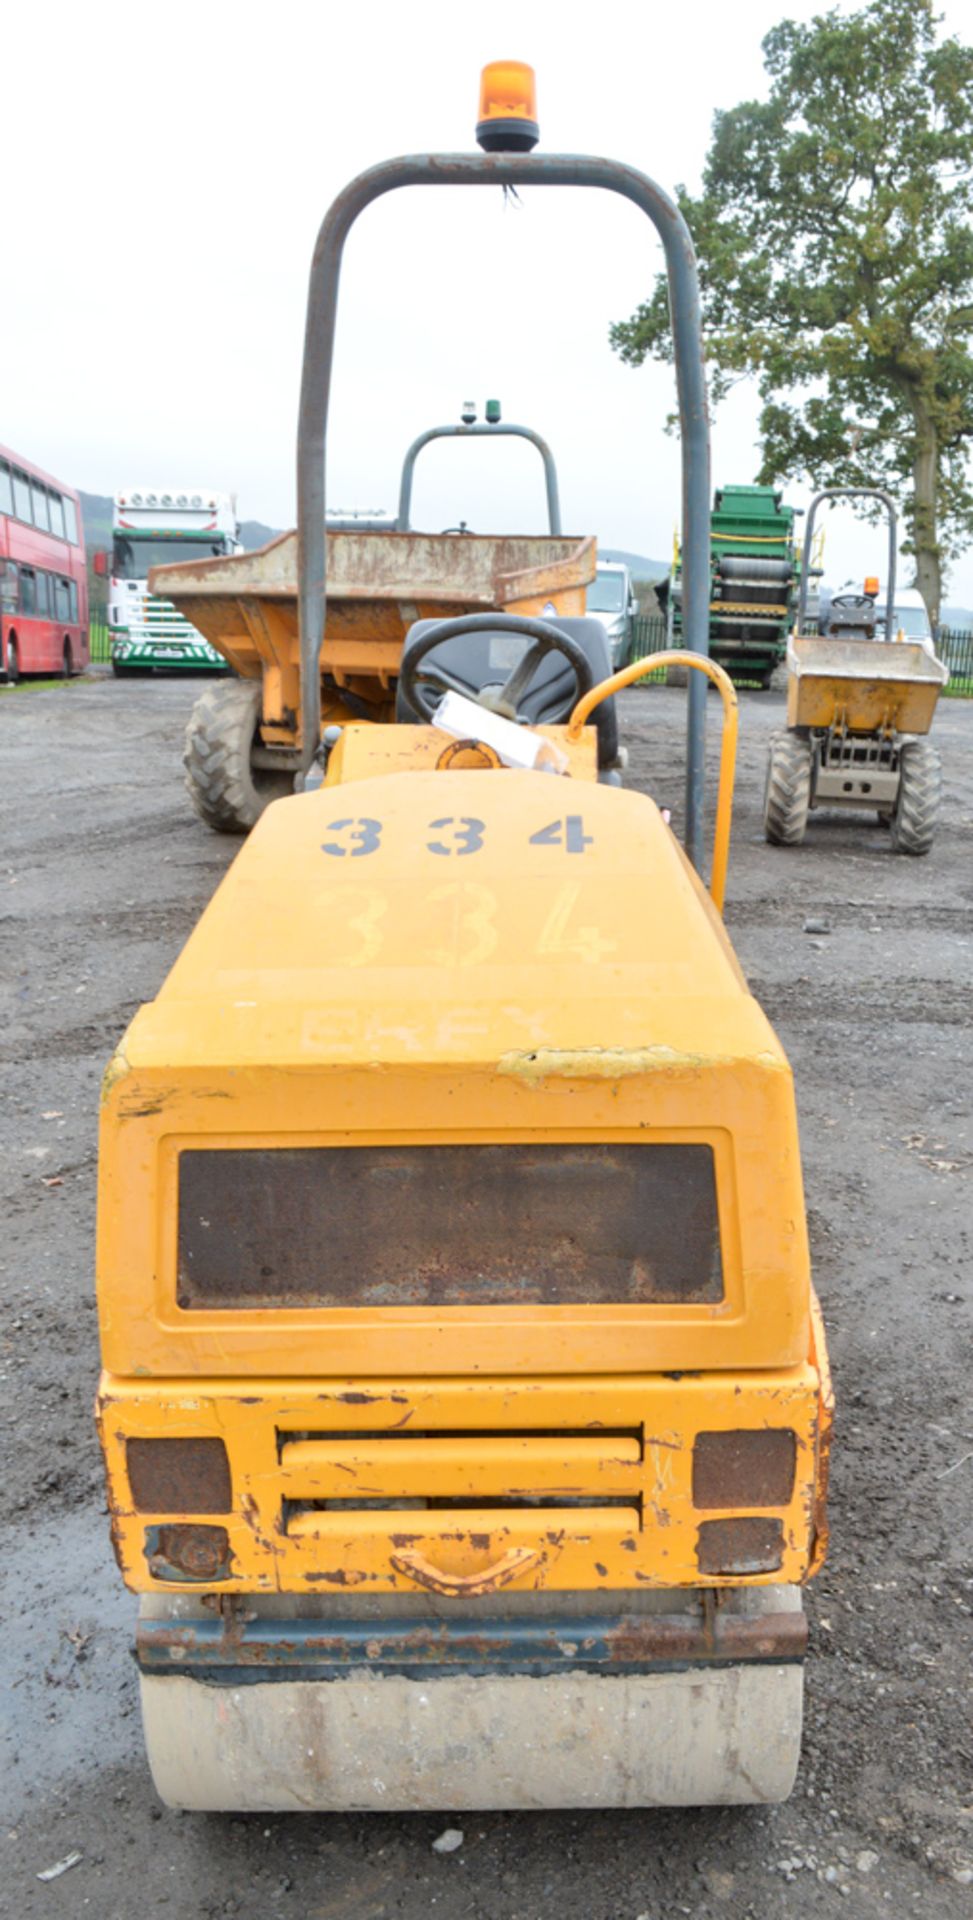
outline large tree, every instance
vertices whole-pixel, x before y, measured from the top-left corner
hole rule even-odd
[[[938,617],[944,565],[973,538],[973,495],[968,466],[973,420],[973,48],[940,35],[931,0],[876,0],[851,16],[833,10],[806,23],[783,20],[762,42],[770,96],[717,113],[700,196],[678,192],[699,255],[711,388],[716,401],[739,379],[755,375],[761,399],[762,482],[807,479],[813,484],[883,485],[904,508],[919,589],[934,622]],[[611,330],[612,345],[631,365],[672,354],[666,284],[661,276],[646,304]]]

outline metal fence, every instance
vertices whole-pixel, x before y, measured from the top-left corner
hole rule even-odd
[[[937,653],[950,670],[950,683],[945,690],[947,694],[960,697],[973,697],[973,631],[969,631],[941,628],[937,645]]]
[[[957,697],[973,697],[973,631],[942,628],[936,648],[939,656],[950,669],[951,680],[946,692]],[[662,614],[638,617],[633,624],[633,636],[626,664],[665,650],[667,644],[666,621]],[[93,618],[89,624],[91,661],[106,664],[111,659],[111,640],[107,622]]]
[[[634,621],[631,645],[626,660],[627,665],[644,658],[653,653],[664,651],[667,645],[667,634],[666,621],[663,615],[638,616]]]
[[[111,656],[111,642],[109,629],[105,621],[93,618],[89,622],[90,657],[92,662],[101,663],[109,663]]]
[[[941,628],[936,649],[939,657],[950,669],[950,683],[945,692],[956,697],[973,697],[973,631]],[[637,618],[633,624],[633,636],[626,664],[665,650],[667,644],[665,619],[661,614]]]

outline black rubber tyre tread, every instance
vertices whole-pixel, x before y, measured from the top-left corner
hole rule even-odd
[[[198,698],[187,726],[183,759],[190,800],[201,819],[216,832],[243,834],[249,831],[272,800],[293,791],[293,775],[256,773],[251,764],[251,754],[260,715],[261,689],[259,681],[234,681],[211,686]]]
[[[809,741],[790,731],[779,731],[771,736],[764,807],[764,834],[769,843],[781,845],[798,845],[803,841],[810,804],[812,765],[812,749]]]
[[[770,674],[768,682],[768,689],[775,692],[787,692],[789,672],[786,662],[782,661],[775,665]]]
[[[690,669],[684,666],[676,665],[669,665],[665,671],[665,685],[669,687],[686,687],[688,684]]]
[[[929,740],[923,738],[904,743],[900,753],[900,783],[894,811],[889,823],[892,849],[898,852],[913,855],[923,855],[929,852],[934,839],[942,795],[941,759],[938,751]]]

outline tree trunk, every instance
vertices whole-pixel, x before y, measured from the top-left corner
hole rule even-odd
[[[916,584],[924,602],[933,634],[938,631],[941,593],[941,559],[937,528],[939,444],[936,427],[922,395],[916,392],[912,397],[916,437],[913,465],[914,500],[912,537],[916,564]]]

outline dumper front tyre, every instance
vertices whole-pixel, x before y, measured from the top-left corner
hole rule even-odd
[[[289,770],[274,771],[254,766],[254,750],[258,746],[261,709],[261,686],[257,681],[234,681],[209,687],[197,701],[187,726],[183,759],[187,789],[195,810],[206,824],[217,832],[245,834],[253,827],[266,807],[274,800],[293,793],[293,773]]]
[[[942,780],[940,754],[929,740],[922,738],[903,743],[900,754],[900,781],[895,805],[890,822],[891,844],[894,851],[914,855],[926,854],[932,846],[941,802]]]
[[[771,736],[764,804],[764,834],[768,843],[781,845],[797,845],[803,841],[811,799],[813,752],[810,741],[791,731],[782,731]]]

